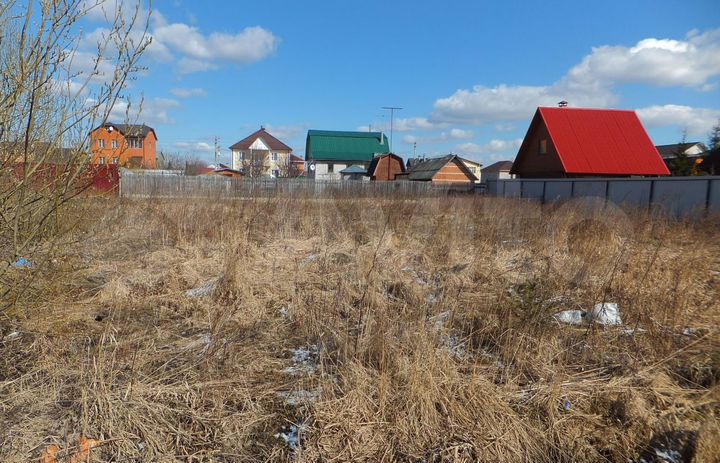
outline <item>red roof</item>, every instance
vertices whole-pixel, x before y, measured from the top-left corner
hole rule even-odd
[[[539,107],[532,123],[535,123],[539,114],[545,124],[566,173],[571,174],[615,175],[671,175],[635,112],[630,110]]]
[[[262,127],[257,131],[240,141],[230,147],[231,150],[244,150],[249,149],[252,144],[256,139],[261,138],[267,147],[271,150],[281,150],[292,151],[292,148],[282,142],[266,131],[264,127]]]

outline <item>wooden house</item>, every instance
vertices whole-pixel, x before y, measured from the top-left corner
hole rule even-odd
[[[555,108],[539,107],[536,112],[514,162],[510,174],[523,178],[603,177],[666,176],[671,174],[634,111],[624,110],[575,108],[559,107]]]

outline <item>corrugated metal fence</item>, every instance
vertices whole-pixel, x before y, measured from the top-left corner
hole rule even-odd
[[[676,217],[682,217],[705,212],[720,213],[720,176],[703,176],[697,177],[627,178],[540,179],[493,180],[487,182],[487,194],[494,196],[512,198],[525,198],[540,201],[544,203],[580,197],[601,197],[618,205],[625,204],[648,209],[652,208]]]
[[[344,181],[315,181],[304,179],[241,179],[216,176],[180,176],[158,175],[138,175],[124,172],[120,180],[120,196],[127,198],[169,198],[182,197],[197,198],[218,197],[233,198],[262,197],[278,195],[307,196],[328,196],[332,195],[359,196],[422,196],[447,194],[449,189],[457,190],[457,187],[439,186],[426,182],[408,182],[404,181],[390,182]],[[472,189],[469,184],[464,190]]]

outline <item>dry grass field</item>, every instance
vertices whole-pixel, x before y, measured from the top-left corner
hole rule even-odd
[[[590,213],[578,206],[538,206],[496,199],[460,197],[413,200],[350,199],[262,199],[243,201],[121,201],[113,198],[76,201],[63,217],[66,234],[29,268],[11,269],[18,287],[9,294],[11,307],[0,314],[0,462],[60,462],[77,461],[79,437],[98,440],[81,461],[111,462],[380,461],[425,462],[715,462],[720,452],[720,229],[717,221],[677,222],[618,210]],[[606,302],[617,303],[624,324],[618,326],[562,324],[552,314]]]

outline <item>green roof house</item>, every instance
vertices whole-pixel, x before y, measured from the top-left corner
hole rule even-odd
[[[367,168],[376,154],[389,153],[388,138],[381,132],[358,132],[309,130],[306,142],[306,158],[309,168],[309,177],[319,180],[337,180],[341,179],[340,171],[352,165],[360,165]]]

